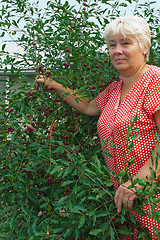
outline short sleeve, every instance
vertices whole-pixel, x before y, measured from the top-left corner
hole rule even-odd
[[[113,82],[102,92],[97,96],[96,101],[97,105],[101,112],[102,110],[103,112],[103,110],[105,107],[107,103],[110,96],[110,94],[115,87],[116,83],[119,83],[115,81]]]
[[[109,95],[109,90],[108,92],[109,89],[108,88],[106,89],[97,96],[96,100],[98,108],[99,108],[102,112],[103,110],[106,105]]]
[[[143,106],[145,110],[149,116],[150,117],[158,110],[160,110],[160,72],[159,70],[156,74],[152,75],[152,76],[151,80],[149,84],[146,92],[144,98]]]

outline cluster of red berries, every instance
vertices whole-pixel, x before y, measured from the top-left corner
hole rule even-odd
[[[39,67],[38,65],[38,70],[41,75],[44,71],[41,65]],[[45,74],[46,77],[49,77],[50,73],[50,71],[48,69]]]
[[[7,107],[3,109],[5,110],[3,111],[5,111],[9,113],[13,112],[15,110],[12,108],[8,109]]]

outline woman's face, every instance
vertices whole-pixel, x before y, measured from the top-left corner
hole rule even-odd
[[[122,75],[127,76],[129,76],[133,74],[144,65],[145,61],[144,53],[143,52],[139,45],[139,43],[137,39],[135,37],[131,36],[124,37],[121,33],[120,35],[112,36],[110,37],[109,44],[109,52],[112,63],[115,69],[119,71]]]

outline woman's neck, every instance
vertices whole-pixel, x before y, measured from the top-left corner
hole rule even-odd
[[[128,87],[132,85],[133,86],[143,74],[147,69],[148,69],[149,65],[145,63],[145,64],[140,67],[141,68],[136,69],[134,73],[130,75],[126,76],[122,74],[123,85],[124,87]]]

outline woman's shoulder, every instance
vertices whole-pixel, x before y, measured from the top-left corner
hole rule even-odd
[[[97,99],[96,97],[97,106],[102,110],[105,106],[107,102],[111,95],[117,93],[115,92],[119,92],[119,90],[121,87],[121,83],[117,81],[113,81],[113,82],[109,84],[105,90],[98,94]]]
[[[150,65],[150,66],[147,71],[144,78],[143,86],[146,86],[146,95],[150,96],[152,93],[152,96],[154,92],[156,94],[158,93],[159,95],[160,87],[160,67],[154,66],[155,65]]]
[[[118,88],[121,86],[121,81],[122,80],[118,81],[113,80],[115,81],[111,82],[107,88],[111,90]]]
[[[149,73],[153,76],[154,75],[156,77],[160,78],[160,67],[154,65],[150,65],[149,70],[148,68],[148,73]]]
[[[106,93],[109,94],[113,92],[114,91],[116,91],[120,89],[121,87],[121,82],[117,81],[114,81],[112,82],[106,87],[104,91],[99,94],[100,95],[105,95]]]

